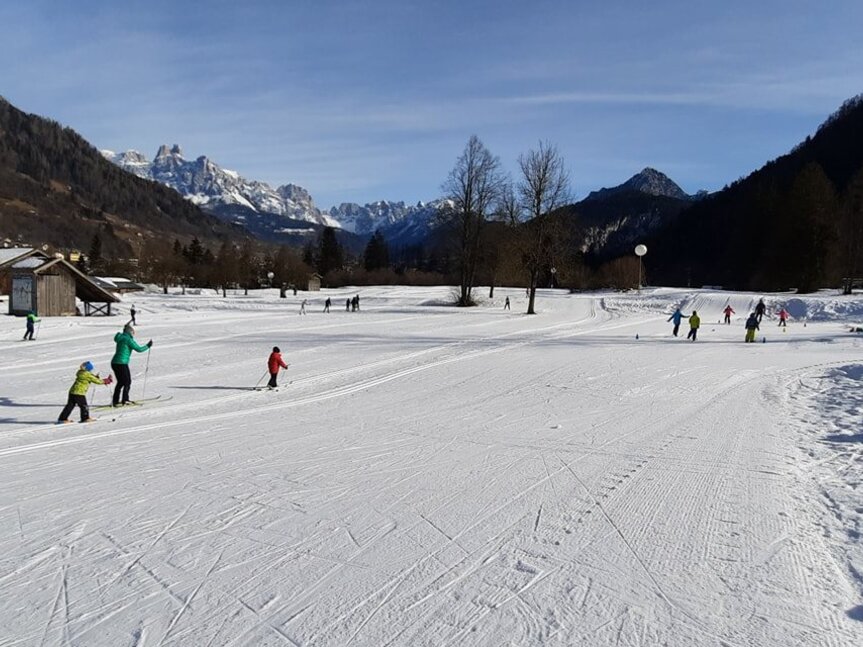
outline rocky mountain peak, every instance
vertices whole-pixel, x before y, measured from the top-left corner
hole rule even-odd
[[[145,178],[157,181],[172,188],[191,201],[205,209],[215,212],[221,207],[237,207],[260,213],[334,226],[340,225],[316,207],[308,191],[291,183],[275,189],[266,183],[243,178],[236,172],[222,168],[204,155],[192,160],[185,159],[181,148],[177,143],[170,147],[164,143],[159,148],[155,157],[150,163],[139,153],[131,150],[117,155],[111,151],[102,151],[103,156],[128,171]]]
[[[618,193],[629,191],[635,191],[652,195],[669,197],[681,200],[692,200],[692,197],[682,190],[676,183],[663,173],[651,167],[646,167],[622,184],[615,187],[601,189],[590,193],[585,200],[593,200],[606,198]]]

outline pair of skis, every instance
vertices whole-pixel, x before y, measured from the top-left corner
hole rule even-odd
[[[157,402],[165,402],[171,400],[173,396],[162,397],[161,394],[153,397],[140,399],[135,401],[130,401],[126,404],[115,407],[113,404],[100,405],[92,406],[91,409],[98,410],[111,410],[116,409],[121,410],[127,407],[138,407]]]

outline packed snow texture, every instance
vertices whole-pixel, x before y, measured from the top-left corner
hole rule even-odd
[[[672,645],[863,645],[863,438],[860,431],[863,336],[849,330],[860,325],[863,298],[828,296],[767,295],[768,311],[755,344],[743,344],[743,321],[760,295],[715,291],[647,290],[640,294],[539,292],[537,316],[526,316],[523,290],[500,289],[477,309],[449,307],[449,288],[380,288],[303,293],[281,300],[275,291],[231,294],[135,294],[120,309],[136,305],[138,340],[154,339],[153,353],[132,355],[133,398],[164,396],[141,407],[99,410],[95,424],[54,425],[79,364],[90,359],[105,376],[123,318],[45,318],[34,342],[22,342],[23,319],[0,317],[0,587],[0,645]],[[676,304],[703,317],[698,342],[672,337],[667,319]],[[290,365],[277,392],[256,391],[274,344]],[[795,316],[782,332],[773,313],[784,305]],[[109,402],[109,388],[99,386],[90,393],[94,405]],[[737,311],[730,326],[717,324],[727,303]],[[345,312],[344,304],[359,290],[361,311]],[[322,313],[325,297],[333,299],[332,312]]]

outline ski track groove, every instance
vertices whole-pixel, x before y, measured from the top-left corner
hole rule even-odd
[[[197,595],[221,560],[224,553],[220,552],[204,576],[193,591],[188,595],[179,611],[174,615],[167,628],[165,633],[158,643],[158,647],[163,645],[185,612]]]
[[[445,357],[415,369],[432,368],[449,361],[457,361],[462,358],[458,353],[459,348],[471,345],[492,343],[504,338],[526,334],[521,330],[470,340],[455,340],[402,355],[386,358],[369,363],[319,374],[295,380],[298,386],[311,385],[330,380],[334,377],[341,377],[364,372],[374,368],[418,358],[441,351],[451,350],[455,351],[455,356]],[[210,403],[223,404],[230,401],[247,399],[250,391],[243,389],[239,393],[228,396],[221,396],[179,404],[170,405],[172,415],[184,410],[205,408]],[[13,437],[18,435],[57,428],[55,423],[17,429],[1,437]],[[587,317],[574,321],[534,329],[533,333],[546,330],[553,330],[565,327],[578,326],[589,321],[592,317]],[[533,343],[534,339],[517,343],[512,347]],[[127,413],[137,413],[125,410],[116,416],[120,418]],[[471,353],[480,356],[484,353],[480,350]],[[241,333],[236,336],[244,336],[254,333]],[[235,415],[241,415],[244,411],[236,411]],[[505,348],[497,348],[498,352],[505,350]],[[0,456],[4,455],[0,449]]]
[[[483,523],[510,505],[520,500],[530,492],[549,481],[565,470],[572,471],[571,466],[589,458],[597,447],[569,462],[564,461],[562,466],[519,492],[494,508],[491,512],[478,516],[474,521],[454,535],[446,544],[426,555],[409,568],[413,570],[430,559],[437,556],[440,552],[451,545],[470,530]],[[716,638],[699,620],[693,618],[684,610],[678,607],[666,596],[644,564],[636,554],[638,560],[658,589],[665,602],[684,616],[688,623],[701,632]],[[747,385],[760,376],[750,375],[743,380],[733,379],[732,383],[720,391],[716,399],[722,398]],[[608,440],[597,448],[601,449],[610,444],[618,444],[630,436],[644,431],[637,428],[632,431],[620,436]],[[654,422],[652,426],[659,426],[666,418],[690,415],[691,411],[685,412],[671,412],[659,420]],[[697,411],[713,405],[713,401],[705,403],[698,403],[691,409]],[[730,645],[736,645],[732,641],[725,640]],[[516,523],[521,523],[521,519]]]
[[[718,640],[720,645],[737,645],[730,639],[742,635],[738,631],[714,633],[699,619],[694,617],[667,594],[660,574],[668,565],[668,559],[681,558],[686,561],[710,561],[718,577],[723,565],[715,561],[734,552],[748,551],[750,559],[758,545],[746,545],[740,541],[721,539],[702,546],[700,554],[696,554],[698,547],[687,545],[674,552],[666,552],[659,563],[642,553],[641,538],[657,524],[668,523],[663,517],[668,502],[654,497],[637,510],[643,516],[633,529],[625,527],[620,520],[646,498],[624,495],[635,491],[646,492],[657,488],[642,475],[649,474],[669,490],[674,490],[674,503],[679,503],[679,489],[690,483],[695,489],[716,492],[727,498],[710,501],[709,507],[699,510],[684,506],[677,516],[684,521],[677,527],[663,527],[664,531],[683,542],[687,536],[687,527],[700,525],[721,529],[723,513],[732,523],[733,502],[745,500],[755,483],[767,491],[777,487],[770,482],[782,483],[777,477],[787,474],[781,468],[775,473],[740,468],[741,434],[739,429],[721,442],[707,446],[704,429],[696,437],[678,435],[675,429],[680,421],[714,407],[720,412],[731,398],[749,388],[754,381],[763,379],[764,371],[754,371],[743,378],[722,382],[710,401],[697,403],[674,412],[666,403],[650,404],[649,425],[597,444],[596,439],[602,440],[601,429],[613,429],[638,409],[622,398],[651,396],[650,388],[640,387],[620,395],[618,414],[593,425],[593,443],[586,443],[587,438],[571,442],[539,436],[535,442],[515,441],[518,434],[508,432],[489,439],[438,438],[434,433],[427,435],[404,430],[404,434],[426,439],[406,466],[395,465],[392,461],[401,454],[399,444],[371,453],[364,449],[350,465],[356,464],[350,477],[368,479],[404,472],[408,474],[381,480],[374,503],[380,499],[384,505],[369,505],[375,511],[382,507],[387,512],[415,496],[412,488],[404,488],[406,493],[393,499],[381,496],[383,492],[393,490],[422,475],[423,471],[439,470],[446,466],[446,456],[432,462],[426,452],[433,448],[433,457],[452,447],[459,452],[471,445],[470,451],[484,458],[474,464],[484,466],[491,478],[485,479],[482,488],[472,493],[479,501],[479,494],[497,487],[497,474],[507,474],[508,469],[501,471],[500,465],[507,464],[506,450],[532,449],[537,452],[533,461],[517,457],[509,462],[510,467],[521,461],[527,464],[519,480],[530,482],[509,495],[504,502],[485,502],[469,523],[456,532],[446,532],[441,528],[452,528],[451,520],[446,517],[438,518],[436,514],[447,507],[447,501],[430,497],[434,510],[423,510],[429,506],[414,505],[406,526],[391,520],[392,528],[378,526],[375,535],[361,544],[347,526],[340,527],[356,549],[345,561],[324,555],[327,549],[324,541],[301,541],[298,545],[309,544],[307,550],[290,550],[259,570],[273,569],[299,555],[328,562],[332,565],[309,591],[303,590],[278,605],[268,602],[265,608],[272,610],[263,621],[229,641],[237,645],[242,638],[262,629],[275,633],[277,638],[287,644],[300,645],[273,623],[273,619],[305,602],[310,602],[291,615],[287,622],[301,615],[314,605],[315,596],[325,580],[331,581],[347,568],[370,568],[352,562],[390,533],[411,540],[428,552],[406,567],[387,574],[385,583],[358,601],[355,596],[350,602],[353,606],[338,618],[345,621],[346,643],[360,642],[360,636],[373,621],[396,600],[401,600],[393,614],[419,610],[410,620],[402,623],[388,633],[367,634],[379,644],[392,645],[419,623],[426,624],[444,604],[444,594],[465,583],[501,555],[507,555],[513,548],[525,555],[533,555],[518,545],[531,526],[535,541],[547,538],[557,530],[552,506],[544,508],[550,490],[557,502],[561,500],[556,482],[563,488],[563,479],[557,478],[569,472],[587,496],[587,501],[575,501],[572,507],[573,521],[585,520],[593,525],[578,538],[587,541],[587,546],[615,536],[640,567],[658,597],[664,601],[673,624],[674,616],[690,629]],[[488,338],[446,343],[409,354],[386,358],[380,361],[303,379],[307,385],[325,383],[360,372],[369,372],[396,364],[396,368],[383,375],[372,375],[353,385],[337,385],[316,396],[303,396],[292,403],[276,403],[255,409],[264,411],[281,410],[350,395],[364,389],[374,388],[392,381],[408,377],[416,372],[505,351],[539,342],[567,338],[583,334],[601,334],[603,330],[636,325],[632,322],[616,323],[617,313],[610,313],[612,324],[587,331],[572,330],[578,323],[569,322],[549,327],[545,334],[537,336],[535,331],[518,331],[511,335],[522,335],[525,339],[493,344],[490,348],[473,348],[490,342]],[[519,619],[517,625],[524,635],[512,636],[512,640],[542,640],[542,635],[549,641],[565,629],[564,620],[572,616],[554,617],[559,625],[554,632],[529,592],[542,586],[577,563],[574,559],[549,570],[538,570],[528,581],[513,588],[501,586],[495,594],[483,589],[483,604],[464,598],[464,606],[450,608],[454,620],[443,621],[452,630],[439,632],[449,645],[467,641],[472,627],[506,604],[513,603],[512,614]],[[594,595],[594,579],[588,576],[584,584],[579,609],[598,607],[614,615],[594,627],[593,634],[612,626],[614,643],[647,643],[648,638],[657,639],[660,634],[639,610],[628,605],[627,597],[631,592],[624,589],[602,589]],[[773,560],[792,562],[794,581],[802,583],[804,595],[814,599],[820,587],[807,576],[807,555],[800,553],[788,530],[768,523],[765,527],[778,530],[770,544],[761,545],[762,552],[755,555],[757,562],[764,564]],[[273,503],[264,490],[253,496],[236,499],[236,504],[212,517],[223,525],[214,529],[182,537],[189,546],[204,537],[221,534],[254,542],[259,541],[258,537],[245,537],[229,531],[233,525],[245,525]],[[125,429],[61,439],[62,443],[32,443],[0,450],[0,456],[10,456],[65,444],[93,440],[153,429],[225,419],[233,415],[244,415],[244,411],[195,416],[173,424],[153,422]],[[116,609],[74,636],[70,636],[69,597],[66,571],[69,558],[63,565],[61,585],[44,629],[40,645],[45,644],[58,617],[59,605],[63,604],[64,621],[61,640],[68,644],[127,607]],[[478,527],[494,520],[496,516],[518,501],[524,501],[525,512],[503,530],[477,547],[466,548],[459,540]],[[171,619],[168,627],[158,644],[163,645],[173,633],[173,642],[186,638],[186,632],[175,632],[179,622],[211,575],[236,568],[244,562],[233,562],[218,570],[220,555]],[[304,489],[292,489],[291,494],[302,492],[320,492],[321,486],[313,482],[322,469],[315,458],[305,461],[309,468],[297,466],[296,484],[310,484]],[[186,524],[179,523],[189,510],[190,506],[161,531],[154,542],[126,568],[126,573],[149,552],[173,528],[181,529],[200,523],[203,519],[193,520]],[[596,467],[591,460],[585,467],[592,475],[581,478],[572,466],[594,457],[606,457],[614,460],[605,474],[595,474]],[[35,562],[24,564],[2,578],[1,582],[38,567],[52,557],[52,553],[37,553]],[[403,590],[414,574],[430,559],[436,562],[435,571],[412,584],[415,593],[405,594]],[[230,467],[220,471],[207,472],[208,478],[242,482],[243,472]],[[422,540],[433,536],[429,532],[412,537],[408,533],[424,524],[430,527],[446,540],[444,544],[435,546],[441,540],[436,537],[429,542],[433,548],[426,549]],[[332,484],[322,496],[330,504],[350,492],[347,485]],[[824,609],[818,609],[821,626],[833,626],[839,633],[841,624]],[[324,639],[335,625],[335,621],[325,626],[318,625],[309,643]],[[446,353],[446,357],[435,357],[419,366],[400,368],[398,364],[435,354]],[[778,624],[795,624],[795,620],[785,612],[763,619]],[[450,547],[458,547],[464,555],[450,567],[452,556],[441,558]],[[251,612],[260,620],[264,617],[238,596],[229,593],[239,606]],[[600,515],[590,515],[591,510],[598,510],[611,534],[601,534],[595,521]],[[254,588],[257,574],[235,586],[234,591]],[[549,468],[544,452],[550,452],[563,466],[553,470]],[[815,636],[811,626],[798,621],[798,635]],[[339,460],[339,455],[355,448],[322,453],[333,463]],[[211,401],[225,402],[225,398],[210,398],[187,406],[192,409],[205,406]],[[228,619],[226,613],[208,644],[213,644]],[[628,439],[634,435],[646,450],[639,453]],[[794,370],[810,373],[823,364],[810,364]],[[145,637],[140,624],[137,637],[133,634],[134,644],[143,643]],[[262,556],[252,554],[244,563],[260,563]],[[740,481],[730,488],[720,487],[734,476]],[[22,540],[24,535],[18,508],[18,531]],[[841,581],[844,571],[834,562],[833,566]],[[142,568],[163,587],[162,582],[141,563]],[[171,411],[178,412],[186,408],[186,404],[171,406]],[[333,527],[315,536],[326,540]],[[697,384],[688,390],[696,398],[700,389]],[[777,454],[776,464],[780,466],[787,455]],[[261,541],[263,545],[276,549],[285,547]],[[764,398],[751,397],[746,402],[760,403]],[[822,365],[846,364],[853,360],[843,360]],[[369,526],[359,525],[361,539]],[[719,533],[711,529],[705,536],[718,537]],[[685,393],[687,389],[675,384],[677,393]],[[292,506],[272,508],[287,513]],[[148,439],[138,442],[142,446],[159,439]],[[210,497],[220,496],[218,489],[211,489]],[[364,468],[364,462],[374,463],[374,469]],[[231,397],[239,400],[248,396],[243,393]],[[194,431],[181,435],[192,437],[201,432]],[[138,600],[151,600],[155,594],[149,594]],[[590,301],[591,311],[595,316],[595,301]],[[270,537],[261,527],[261,538]],[[749,618],[743,622],[744,627],[752,625]],[[611,571],[624,578],[624,571]],[[119,578],[115,578],[105,586],[113,585]],[[594,563],[586,568],[599,570]],[[255,465],[245,465],[244,469],[254,469]],[[667,373],[663,379],[671,379],[672,373]],[[647,543],[648,552],[656,547]],[[838,639],[831,638],[831,643],[839,644]],[[684,376],[686,370],[672,376]],[[38,428],[19,431],[30,433]],[[211,586],[223,591],[215,582]],[[588,606],[592,594],[595,602]],[[482,639],[482,633],[472,637]],[[455,577],[445,580],[452,572]],[[492,449],[499,455],[492,456]],[[446,440],[446,448],[440,447]]]
[[[485,356],[533,343],[537,340],[530,339],[509,345],[502,345],[449,356],[428,363],[402,369],[385,375],[373,377],[355,384],[337,387],[329,391],[285,403],[278,403],[256,407],[256,411],[271,411],[290,408],[319,402],[348,395],[375,387],[423,371],[443,366],[452,363]],[[14,447],[0,450],[0,457],[48,448],[153,429],[160,429],[184,425],[190,423],[210,422],[229,419],[248,414],[245,409],[237,410],[170,421],[146,424],[124,429],[90,434]],[[200,401],[186,405],[174,405],[166,408],[173,413],[181,409],[202,407]],[[52,424],[30,429],[19,430],[15,433],[29,432],[57,428]],[[553,328],[572,325],[568,323],[549,326]],[[234,399],[246,396],[245,392],[229,399]],[[225,403],[229,398],[223,397],[218,400]],[[453,342],[457,345],[463,345],[468,342]]]

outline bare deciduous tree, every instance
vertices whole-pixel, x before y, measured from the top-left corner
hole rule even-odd
[[[441,188],[449,202],[441,216],[452,224],[457,233],[459,273],[460,282],[458,304],[464,306],[473,305],[472,293],[480,256],[480,241],[484,223],[491,213],[498,199],[503,183],[499,160],[482,143],[477,136],[472,135]]]
[[[551,212],[567,203],[569,199],[569,176],[562,157],[556,147],[547,142],[540,142],[538,148],[520,156],[518,160],[521,176],[516,191],[518,202],[527,219],[523,227],[521,249],[522,263],[529,276],[529,300],[527,314],[535,314],[535,298],[538,278],[541,272],[553,267],[556,251],[560,246],[562,231],[559,221],[551,216]]]

